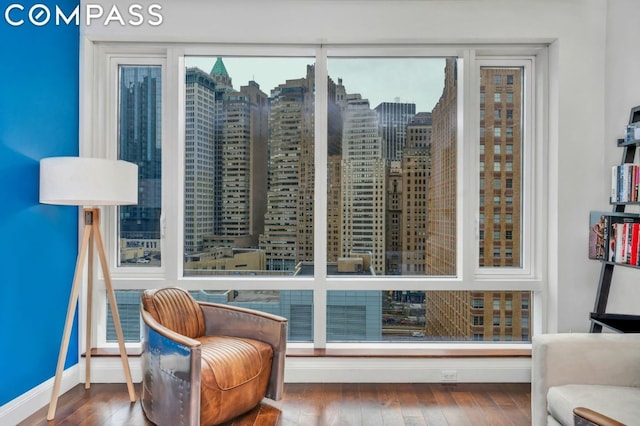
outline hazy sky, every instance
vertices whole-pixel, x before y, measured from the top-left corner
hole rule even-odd
[[[369,99],[371,108],[375,108],[380,102],[391,102],[416,103],[416,112],[430,112],[436,104],[442,93],[444,82],[444,72],[445,62],[443,58],[328,58],[329,75],[336,84],[340,77],[348,93],[360,93],[363,98]],[[238,90],[250,80],[256,81],[264,92],[269,94],[272,89],[287,80],[305,77],[307,64],[313,64],[313,58],[243,58],[223,57],[223,61],[232,81],[234,88]],[[195,66],[209,73],[216,59],[215,57],[187,57],[186,62],[187,67]]]

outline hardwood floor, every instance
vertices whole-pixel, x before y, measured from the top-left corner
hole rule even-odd
[[[530,384],[301,384],[285,384],[284,398],[279,401],[264,400],[259,407],[227,424],[233,426],[264,425],[340,426],[355,425],[413,426],[418,425],[530,425]],[[85,390],[83,385],[78,385],[59,398],[55,421],[46,422],[47,406],[42,408],[19,425],[23,426],[50,425],[83,425],[136,426],[151,425],[144,416],[139,400],[133,404],[129,402],[125,384],[92,384],[91,389]],[[136,384],[136,391],[139,397],[140,386]]]

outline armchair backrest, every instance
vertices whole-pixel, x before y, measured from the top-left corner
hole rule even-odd
[[[168,287],[170,288],[150,289],[144,291],[142,297],[142,304],[144,309],[152,315],[154,319],[164,326],[177,333],[191,338],[195,338],[203,336],[205,332],[205,322],[201,307],[198,303],[186,290],[176,287]]]

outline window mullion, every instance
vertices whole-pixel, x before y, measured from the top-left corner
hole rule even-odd
[[[327,262],[327,159],[328,155],[327,144],[327,122],[328,88],[327,49],[319,46],[316,51],[315,70],[315,126],[314,131],[315,137],[314,152],[315,158],[314,242],[314,276],[316,284],[314,291],[313,339],[315,348],[322,348],[326,346],[327,293],[326,289],[327,271],[325,266]]]
[[[478,224],[478,180],[476,179],[479,163],[477,136],[478,118],[478,96],[475,89],[479,86],[479,78],[474,65],[476,56],[474,49],[468,49],[463,52],[463,59],[458,61],[458,70],[461,82],[458,87],[458,93],[459,111],[462,111],[462,117],[458,121],[458,190],[460,194],[457,198],[458,224],[458,248],[457,252],[458,260],[458,277],[464,281],[471,279],[477,259]]]
[[[182,278],[183,274],[182,226],[174,226],[183,223],[184,205],[184,106],[185,102],[184,79],[184,57],[177,48],[169,48],[167,56],[166,77],[163,81],[163,93],[162,114],[163,120],[162,133],[167,136],[162,139],[177,141],[177,143],[163,143],[162,168],[163,177],[162,198],[161,233],[163,260],[162,265],[166,272],[167,279],[176,282]],[[170,182],[177,182],[173,186]]]

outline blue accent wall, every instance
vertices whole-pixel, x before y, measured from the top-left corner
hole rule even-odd
[[[78,222],[77,208],[39,204],[39,160],[48,156],[78,155],[78,137],[79,31],[75,23],[56,26],[54,21],[39,27],[28,22],[18,27],[10,26],[3,17],[8,2],[0,6],[0,132],[0,364],[3,368],[0,383],[0,407],[54,376],[77,254]],[[59,0],[55,2],[41,0],[37,2],[22,2],[27,10],[13,15],[27,17],[28,8],[37,3],[47,5],[55,15],[56,4],[71,12],[79,1]],[[78,338],[74,327],[65,368],[78,364]]]

